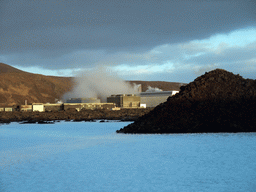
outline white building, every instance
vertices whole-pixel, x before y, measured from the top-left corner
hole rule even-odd
[[[168,97],[172,96],[178,93],[179,91],[174,90],[172,91],[167,91],[151,92],[143,92],[139,94],[140,98],[141,98],[141,102],[142,104],[146,104],[147,107],[155,107],[161,103],[165,102],[166,100],[167,102]]]
[[[40,112],[44,112],[45,111],[44,108],[44,104],[38,103],[33,103],[32,106],[32,110],[33,112],[37,111]]]

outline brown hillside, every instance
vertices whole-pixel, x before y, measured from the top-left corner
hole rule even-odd
[[[5,105],[24,104],[25,100],[29,103],[38,102],[42,102],[46,103],[47,102],[54,103],[56,99],[60,99],[63,94],[71,90],[72,84],[72,78],[64,77],[45,76],[43,75],[28,73],[14,68],[4,64],[1,64],[0,67],[0,104]]]
[[[23,72],[24,74],[24,71],[22,71],[13,67],[10,66],[3,63],[0,63],[0,74],[3,73],[12,73],[17,72],[15,73]]]
[[[153,110],[133,123],[116,132],[127,133],[180,133],[203,132],[247,132],[256,131],[256,80],[249,79],[245,79],[240,76],[221,69],[217,69],[199,77],[187,85],[180,88],[180,92],[172,97],[169,97],[167,101],[159,105]]]

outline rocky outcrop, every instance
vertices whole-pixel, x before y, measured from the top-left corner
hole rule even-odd
[[[216,70],[206,73],[187,85],[180,87],[181,91],[173,97],[169,97],[167,101],[161,104],[144,116],[141,117],[133,123],[117,131],[117,133],[184,133],[207,132],[252,132],[256,131],[256,80],[245,79],[240,76],[221,69],[216,69]]]

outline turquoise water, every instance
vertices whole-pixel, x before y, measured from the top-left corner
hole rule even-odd
[[[14,123],[0,126],[0,192],[33,191],[139,191],[245,191],[256,191],[256,133],[183,134],[174,134],[132,135],[118,134],[114,132],[131,122],[62,122],[53,124],[22,124]]]

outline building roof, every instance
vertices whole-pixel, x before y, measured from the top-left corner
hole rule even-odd
[[[174,91],[177,92],[175,91],[177,90],[173,90],[173,91],[166,91],[152,92],[141,92],[140,95],[141,97],[146,96],[144,97],[148,96],[146,97],[151,96],[153,96],[151,97],[156,96],[172,96]]]

